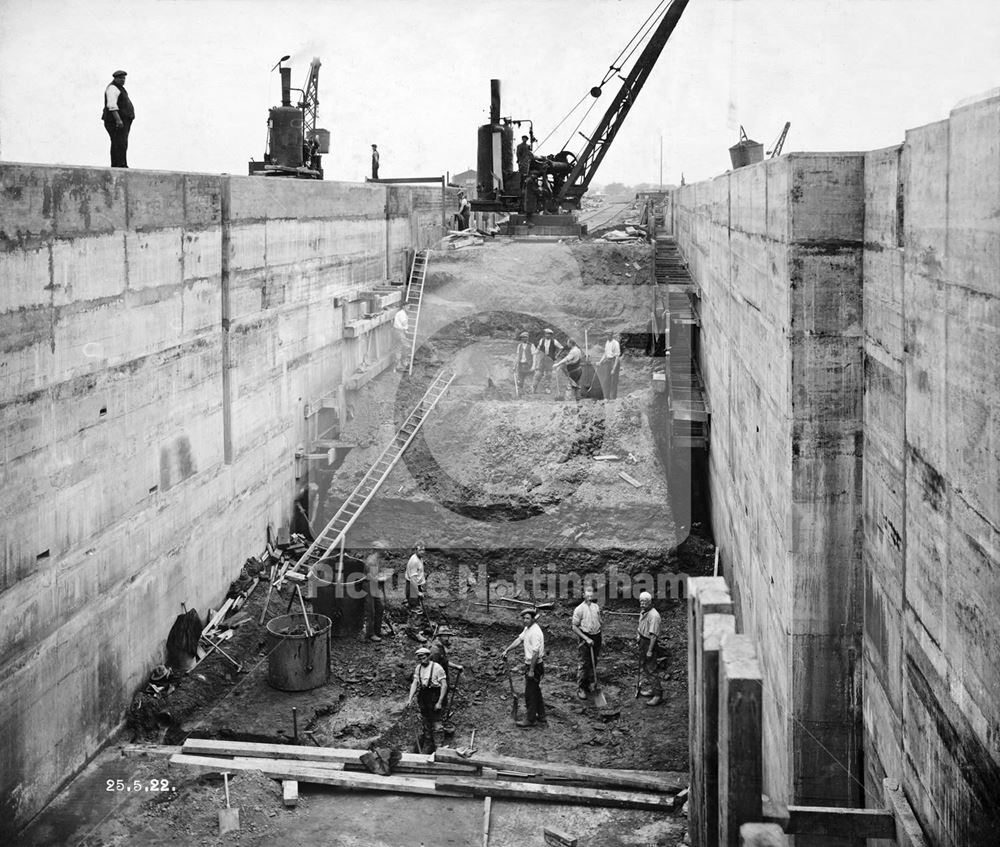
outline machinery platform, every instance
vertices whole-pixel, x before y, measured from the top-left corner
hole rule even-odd
[[[525,214],[516,213],[510,215],[505,234],[519,237],[536,236],[577,238],[587,234],[587,225],[580,224],[573,214],[557,215],[535,214],[530,225]]]

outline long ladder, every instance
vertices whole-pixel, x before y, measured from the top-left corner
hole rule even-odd
[[[412,374],[413,363],[415,355],[417,334],[424,284],[430,251],[425,249],[415,253],[410,275],[406,301],[404,305],[408,320],[405,336],[406,341],[410,348],[408,373]]]
[[[330,521],[298,561],[280,574],[274,584],[280,588],[289,573],[307,575],[317,564],[333,555],[339,549],[342,555],[346,534],[363,510],[373,498],[415,436],[418,431],[456,376],[454,372],[442,370],[431,383],[421,399],[407,417],[395,435]]]

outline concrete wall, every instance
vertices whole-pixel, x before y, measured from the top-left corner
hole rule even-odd
[[[907,132],[905,144],[865,156],[865,378],[864,543],[865,587],[864,696],[866,777],[874,799],[879,800],[883,775],[900,782],[932,844],[954,846],[1000,842],[1000,432],[998,428],[1000,327],[1000,98],[994,97],[953,111],[949,119]]]
[[[883,776],[899,781],[932,845],[1000,844],[1000,439],[997,420],[1000,393],[1000,96],[954,110],[948,120],[907,132],[905,144],[864,154],[794,154],[675,191],[672,221],[701,294],[703,367],[712,409],[710,481],[714,527],[727,571],[733,577],[742,625],[763,647],[766,702],[764,718],[765,790],[773,796],[805,803],[860,802],[858,781],[864,780],[868,805],[880,806]]]
[[[117,727],[135,689],[163,656],[164,640],[183,602],[202,611],[217,603],[247,556],[262,550],[267,525],[284,524],[294,489],[294,450],[305,440],[303,407],[334,390],[357,365],[359,344],[342,340],[344,313],[333,301],[385,280],[387,269],[402,280],[407,250],[427,246],[440,237],[442,190],[154,172],[0,164],[0,431],[2,435],[0,604],[0,831],[24,823]]]
[[[713,524],[727,574],[732,576],[742,626],[763,646],[767,696],[764,717],[765,791],[779,800],[821,804],[850,800],[858,794],[859,690],[855,664],[860,652],[860,546],[859,539],[862,352],[861,329],[861,224],[863,157],[859,154],[794,154],[675,191],[674,223],[680,247],[689,260],[701,300],[701,363],[711,408],[710,484]]]

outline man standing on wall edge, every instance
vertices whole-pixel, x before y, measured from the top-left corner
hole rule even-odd
[[[124,86],[127,73],[123,70],[115,70],[112,81],[105,90],[102,120],[110,138],[110,151],[111,167],[127,168],[127,151],[130,128],[135,116],[134,107]]]

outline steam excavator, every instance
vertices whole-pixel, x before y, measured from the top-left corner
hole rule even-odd
[[[306,179],[323,179],[321,155],[329,152],[330,132],[316,127],[318,115],[318,84],[321,61],[313,57],[303,89],[292,89],[291,84],[291,69],[282,64],[290,58],[287,54],[274,66],[280,71],[282,104],[269,110],[267,141],[263,161],[259,162],[250,159],[249,174],[254,175],[301,178]],[[294,90],[302,94],[299,103],[293,107],[290,94]]]
[[[611,66],[600,84],[590,89],[589,95],[595,99],[601,96],[604,87],[614,78],[622,79],[622,84],[591,136],[580,133],[587,143],[579,155],[567,149],[545,156],[533,154],[524,183],[513,161],[513,127],[530,121],[501,116],[500,80],[491,80],[490,123],[478,128],[477,197],[471,203],[473,210],[557,214],[562,210],[580,209],[581,200],[629,111],[687,6],[688,0],[661,0],[630,42]],[[649,39],[626,78],[621,76],[623,66],[647,35]]]

